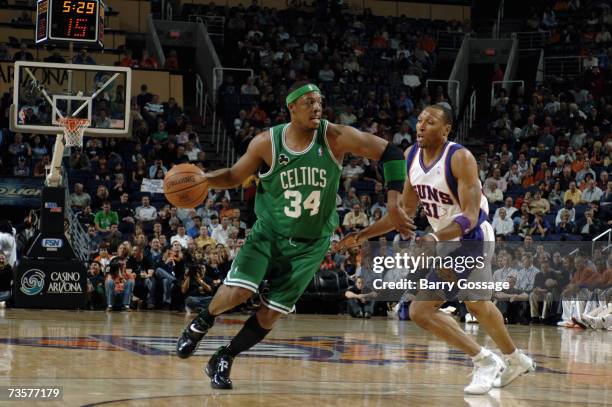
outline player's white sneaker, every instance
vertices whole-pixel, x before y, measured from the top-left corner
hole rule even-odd
[[[454,315],[456,308],[452,306],[448,306],[444,308],[439,309],[441,310],[440,311],[446,314],[450,315]],[[467,318],[467,315],[466,316]]]
[[[583,315],[582,319],[585,324],[591,328],[596,330],[600,329],[604,329],[605,317],[598,317],[600,316],[595,317],[587,315]]]
[[[517,355],[513,357],[508,356],[504,357],[506,364],[506,369],[494,380],[494,387],[504,387],[523,374],[529,372],[534,372],[536,365],[534,361],[520,350],[517,350]]]
[[[465,316],[465,322],[468,323],[478,323],[478,320],[472,314],[468,313]]]
[[[491,352],[489,355],[474,363],[474,368],[472,374],[472,381],[468,386],[464,388],[464,392],[468,394],[485,394],[489,392],[493,386],[494,381],[501,373],[505,368],[504,361],[497,355]]]

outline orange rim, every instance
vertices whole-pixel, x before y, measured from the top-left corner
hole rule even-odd
[[[76,131],[80,128],[87,126],[89,124],[89,120],[87,119],[78,118],[72,117],[66,117],[68,118],[63,118],[59,120],[59,123],[68,131],[72,133]]]

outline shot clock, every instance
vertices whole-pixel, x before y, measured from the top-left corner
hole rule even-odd
[[[78,43],[90,43],[102,46],[104,26],[104,3],[100,0],[37,0],[36,42],[39,43],[51,40],[56,41],[68,41]]]

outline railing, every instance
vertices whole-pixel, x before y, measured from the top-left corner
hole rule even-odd
[[[462,118],[460,122],[460,126],[458,130],[457,136],[455,141],[459,143],[464,143],[475,120],[476,114],[476,108],[477,102],[476,91],[474,90],[471,95],[469,101],[468,105],[464,111]]]
[[[65,190],[65,215],[68,220],[68,233],[70,237],[69,241],[77,257],[84,262],[88,262],[90,257],[89,248],[89,237],[70,206],[69,195],[69,182],[67,172],[62,166],[63,178],[63,182]]]
[[[513,33],[517,38],[519,42],[519,50],[535,50],[539,49],[544,48],[547,44],[551,35],[551,31],[532,31],[530,32],[517,32]]]
[[[161,4],[162,14],[161,19],[164,20],[173,20],[173,9],[171,4],[170,1],[164,0],[162,0],[162,6]]]
[[[221,157],[221,162],[224,162],[227,168],[235,161],[236,156],[235,147],[231,138],[227,136],[227,132],[223,125],[222,120],[217,115],[216,108],[214,108],[212,116],[212,142],[216,147],[216,152],[219,157]]]
[[[460,102],[465,100],[468,91],[469,75],[470,45],[471,37],[468,33],[464,38],[461,46],[455,58],[454,64],[448,79],[456,81],[459,85],[457,88],[456,102],[455,106],[460,107]],[[456,112],[457,116],[460,112]]]
[[[437,33],[437,41],[439,50],[458,50],[461,46],[466,34],[462,32],[455,32],[439,30]]]
[[[214,104],[216,101],[216,93],[217,89],[214,86],[214,69],[222,66],[214,45],[206,29],[206,25],[202,23],[198,23],[196,26],[196,48],[197,52],[195,54],[195,69],[203,79],[209,98]]]
[[[524,89],[525,83],[523,80],[505,80],[503,81],[492,81],[491,92],[490,106],[492,109],[493,105],[493,102],[495,97],[495,93],[496,85],[497,85],[501,84],[504,89],[510,94],[510,90],[508,86],[504,86],[513,83],[515,83],[520,84]]]
[[[552,77],[562,77],[571,79],[579,77],[583,71],[583,61],[585,57],[581,56],[566,56],[562,57],[544,57],[544,78],[548,79]]]
[[[212,130],[213,128],[212,142],[216,147],[217,156],[221,158],[220,161],[225,167],[229,167],[235,163],[237,156],[235,147],[232,138],[228,136],[221,119],[217,118],[216,108],[213,108],[212,119]],[[244,188],[240,188],[240,200],[244,202]]]
[[[540,51],[540,55],[538,63],[538,66],[536,74],[536,83],[540,84],[544,82],[544,58],[545,58],[544,54],[544,49],[543,49],[541,50]]]
[[[205,90],[203,81],[199,74],[196,73],[196,96],[195,105],[198,110],[200,117],[204,126],[206,124],[206,120],[208,100],[208,94]]]
[[[497,39],[498,39],[500,35],[501,27],[504,16],[504,8],[505,4],[504,0],[501,0],[498,10],[497,18],[492,31],[492,38]]]
[[[206,26],[209,36],[218,36],[223,37],[225,28],[225,16],[218,16],[202,15],[194,14],[188,16],[188,22],[195,22],[202,23]]]
[[[153,18],[153,14],[150,14],[148,20],[148,26],[149,34],[146,38],[146,46],[149,51],[153,50],[152,55],[154,55],[159,63],[161,67],[165,66],[166,59],[165,56]]]
[[[605,252],[612,248],[612,227],[604,232],[594,238],[593,237],[592,250],[592,255],[594,254],[595,248],[595,242],[607,235],[608,239],[607,240],[607,245],[600,251]]]
[[[518,41],[517,37],[513,32],[512,37],[512,45],[510,49],[508,58],[505,70],[504,77],[501,79],[504,81],[509,81],[516,77],[516,73],[518,68],[518,60],[519,56],[518,49]]]

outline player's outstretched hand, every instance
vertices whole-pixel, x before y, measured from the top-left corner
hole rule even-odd
[[[408,216],[404,210],[400,207],[396,207],[394,208],[389,208],[388,215],[391,219],[397,231],[398,231],[405,237],[414,237],[414,231],[417,229],[413,222],[413,219]]]
[[[359,233],[357,232],[352,232],[348,234],[345,237],[337,243],[337,249],[340,250],[348,249],[359,246],[363,243],[359,238]]]

